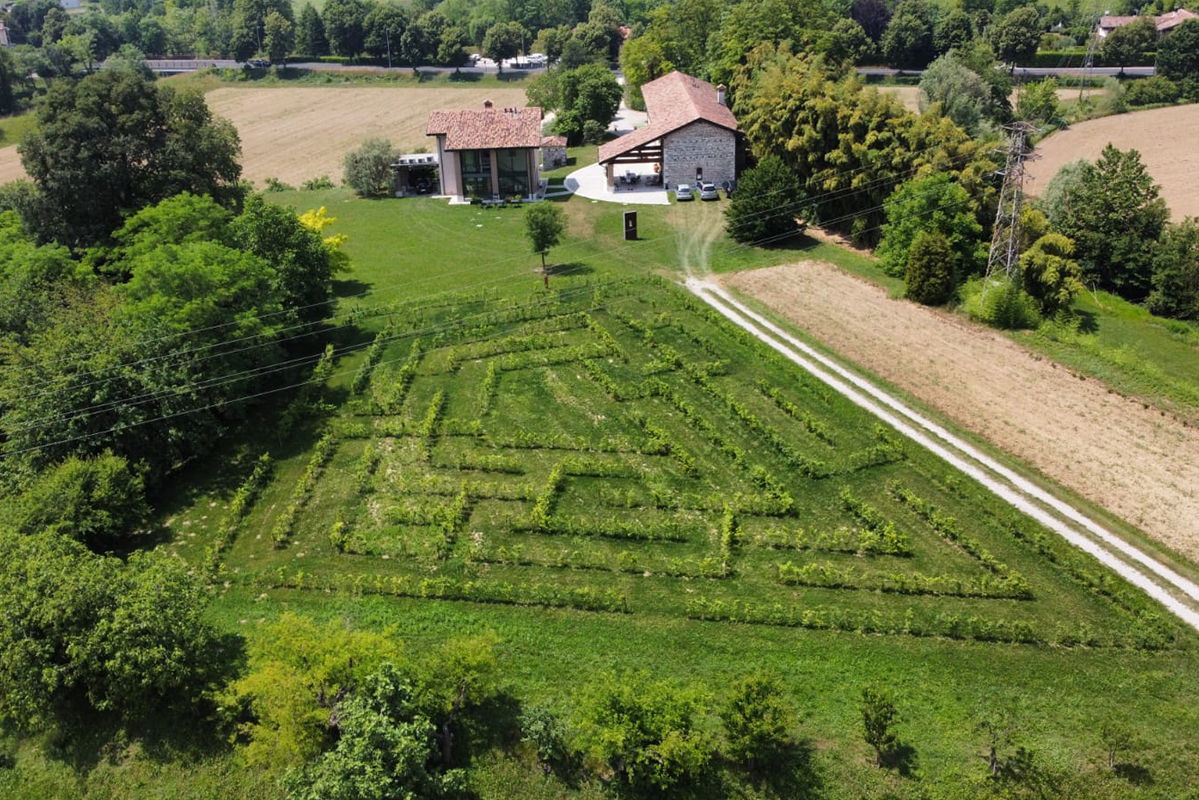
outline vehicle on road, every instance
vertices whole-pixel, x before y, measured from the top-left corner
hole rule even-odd
[[[699,195],[701,200],[720,200],[717,188],[713,183],[707,182],[699,183]]]
[[[675,198],[677,202],[690,201],[694,199],[694,192],[692,188],[689,184],[679,184],[675,191]]]

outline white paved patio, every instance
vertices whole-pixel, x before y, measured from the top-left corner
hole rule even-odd
[[[565,188],[576,195],[594,200],[627,204],[668,205],[670,201],[666,189],[659,186],[646,186],[642,184],[614,191],[608,187],[604,166],[597,164],[593,164],[570,173],[564,181]]]

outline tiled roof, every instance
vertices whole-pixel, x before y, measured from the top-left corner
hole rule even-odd
[[[1171,29],[1184,22],[1190,19],[1199,19],[1199,15],[1186,9],[1176,9],[1176,10],[1160,15],[1155,18],[1156,27],[1159,32]]]
[[[1156,28],[1160,32],[1169,30],[1190,19],[1199,19],[1199,15],[1186,9],[1178,9],[1152,18]],[[1120,16],[1106,15],[1100,18],[1099,27],[1110,30],[1130,24],[1142,18],[1137,16]]]
[[[564,136],[547,136],[542,139],[541,144],[542,147],[567,147],[567,138]]]
[[[497,148],[537,148],[541,146],[541,109],[537,107],[500,109],[493,108],[432,111],[430,115],[426,131],[427,135],[445,134],[444,150],[457,150]]]
[[[646,144],[696,121],[706,121],[733,131],[737,131],[737,122],[730,109],[725,105],[717,101],[717,89],[711,84],[678,71],[675,71],[645,84],[641,88],[650,121],[648,125],[599,147],[599,161],[604,162],[632,149]]]

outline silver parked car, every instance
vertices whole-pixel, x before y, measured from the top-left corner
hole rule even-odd
[[[690,201],[694,199],[694,192],[692,188],[689,184],[679,184],[675,191],[675,199],[680,202],[685,201]]]
[[[713,183],[707,182],[699,183],[699,195],[701,200],[719,200],[719,195],[716,187]]]

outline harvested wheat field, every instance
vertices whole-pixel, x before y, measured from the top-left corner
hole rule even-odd
[[[1170,207],[1172,220],[1180,220],[1187,216],[1199,215],[1199,149],[1194,146],[1195,135],[1199,128],[1199,104],[1189,104],[1106,117],[1078,124],[1067,130],[1055,133],[1039,143],[1035,152],[1040,158],[1028,163],[1026,190],[1038,195],[1063,165],[1078,158],[1095,160],[1108,142],[1123,150],[1138,149],[1150,173],[1162,188],[1162,195]]]
[[[484,87],[394,88],[371,87],[219,88],[205,96],[212,112],[232,121],[241,137],[243,175],[259,186],[269,176],[293,184],[325,174],[340,182],[342,156],[369,137],[384,137],[404,150],[433,144],[424,134],[429,111],[439,108],[480,108],[487,98],[500,107],[526,105],[523,88]]]
[[[0,184],[21,179],[27,177],[20,160],[16,145],[0,148]]]
[[[848,359],[897,386],[1055,480],[1137,526],[1151,536],[1191,558],[1199,558],[1199,432],[1134,401],[1110,392],[1102,383],[1077,376],[1037,356],[1006,337],[949,314],[888,297],[886,291],[824,263],[806,262],[794,265],[755,270],[723,276],[722,283],[756,298]]]

